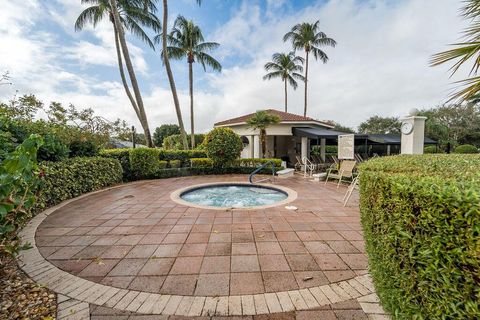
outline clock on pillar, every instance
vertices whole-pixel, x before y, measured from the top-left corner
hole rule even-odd
[[[401,128],[401,154],[423,154],[424,146],[424,141],[425,121],[427,118],[422,116],[418,116],[418,109],[412,109],[407,117],[401,119],[402,123]]]

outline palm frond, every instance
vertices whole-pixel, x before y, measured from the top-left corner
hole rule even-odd
[[[313,55],[316,60],[320,60],[324,63],[326,63],[328,60],[329,59],[325,52],[315,47],[312,47],[311,52],[312,50]]]
[[[187,56],[187,52],[186,52],[181,48],[176,47],[172,46],[167,46],[167,51],[168,57],[176,60],[180,60],[186,57]],[[163,50],[161,54],[163,61]]]
[[[206,70],[206,66],[208,66],[213,69],[212,70],[221,72],[219,71],[223,70],[221,65],[218,61],[208,54],[204,52],[195,52],[194,54],[199,62],[201,63],[204,69],[205,70]]]
[[[269,73],[268,73],[265,75],[263,77],[264,80],[270,80],[276,78],[282,78],[282,80],[284,76],[283,71],[274,71]]]
[[[210,51],[217,49],[220,45],[219,43],[213,42],[204,42],[197,44],[195,48],[195,51],[203,52]]]
[[[126,29],[130,31],[130,32],[148,45],[149,45],[154,51],[155,47],[152,41],[145,32],[134,19],[130,18],[128,15],[125,19],[125,25]]]
[[[86,24],[91,23],[95,27],[102,18],[106,13],[101,7],[97,5],[97,6],[88,7],[83,11],[81,13],[78,17],[75,23],[75,31],[77,31],[82,30],[85,26]]]
[[[430,62],[431,66],[437,66],[452,60],[458,60],[450,69],[452,75],[465,63],[473,57],[476,56],[474,64],[470,71],[470,74],[475,74],[480,67],[479,55],[480,49],[480,42],[472,42],[470,43],[458,43],[453,45],[458,47],[450,50],[449,50],[433,55],[433,56]]]

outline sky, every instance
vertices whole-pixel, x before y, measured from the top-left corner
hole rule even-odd
[[[264,64],[270,60],[273,53],[292,51],[291,44],[282,42],[283,35],[296,23],[320,21],[320,29],[339,44],[334,48],[323,48],[330,60],[325,64],[312,59],[309,68],[309,109],[307,115],[318,120],[331,120],[354,128],[373,115],[401,117],[408,114],[409,110],[435,107],[445,102],[455,87],[454,82],[466,77],[466,69],[451,78],[447,65],[433,68],[429,66],[430,55],[448,49],[448,44],[457,42],[466,23],[458,16],[462,0],[205,0],[198,6],[194,0],[170,0],[169,25],[180,14],[193,21],[201,27],[206,41],[220,42],[220,48],[211,53],[224,66],[221,72],[205,71],[196,64],[194,68],[195,120],[197,133],[211,130],[215,122],[268,108],[283,110],[283,82],[279,79],[263,81]],[[101,22],[96,28],[89,26],[77,33],[74,29],[75,18],[87,7],[78,0],[0,0],[0,73],[8,71],[13,85],[0,85],[0,100],[5,102],[20,94],[34,94],[44,102],[56,101],[66,104],[72,103],[80,109],[90,107],[98,114],[110,120],[121,118],[138,127],[138,122],[121,84],[115,53],[113,31],[110,21]],[[126,35],[140,85],[150,126],[154,128],[164,123],[176,123],[175,110],[164,67],[160,61],[159,48],[155,51],[132,36]],[[179,94],[184,121],[189,129],[188,65],[185,60],[171,62]],[[289,112],[303,114],[303,84],[296,91],[289,87]]]

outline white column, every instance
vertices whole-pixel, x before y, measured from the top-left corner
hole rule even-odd
[[[401,154],[423,154],[424,144],[424,137],[425,123],[426,117],[412,115],[405,118],[401,119],[402,123],[401,148]]]
[[[250,135],[249,138],[249,158],[254,158],[254,135]]]
[[[326,157],[325,155],[326,151],[326,140],[327,139],[324,138],[320,139],[320,156],[323,161],[325,161]]]
[[[259,136],[257,135],[255,135],[253,140],[254,142],[254,158],[260,158],[261,149]]]
[[[387,145],[387,154],[388,156],[391,155],[391,145]]]
[[[302,161],[304,157],[308,157],[308,138],[306,137],[301,137],[301,155]]]

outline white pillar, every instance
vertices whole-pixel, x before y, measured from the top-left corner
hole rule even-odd
[[[302,161],[304,157],[308,157],[308,138],[306,137],[301,137],[301,155]]]
[[[326,140],[327,139],[324,138],[320,139],[320,156],[323,161],[325,161],[326,157],[325,155],[326,151]]]
[[[249,138],[249,158],[254,158],[254,135],[250,135]]]
[[[411,112],[411,115],[405,118],[401,119],[402,123],[401,150],[401,154],[423,154],[424,146],[424,137],[425,123],[426,117],[416,116],[414,112]]]
[[[388,156],[391,155],[391,145],[387,145],[387,154]]]
[[[254,142],[254,158],[260,158],[261,149],[259,136],[257,135],[255,135],[253,140]]]

